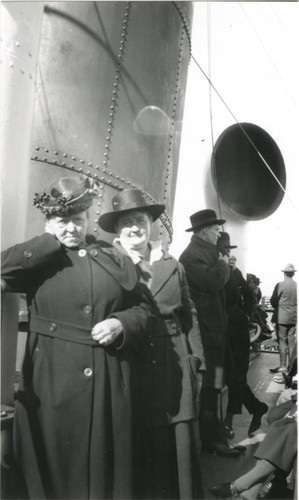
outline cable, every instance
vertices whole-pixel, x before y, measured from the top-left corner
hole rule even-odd
[[[249,136],[242,125],[241,125],[232,111],[226,103],[214,85],[211,80],[200,65],[192,54],[191,57],[197,66],[203,74],[208,81],[210,85],[216,93],[228,111],[242,131],[250,143],[257,153],[276,181],[286,196],[294,207],[296,208],[296,206],[292,200],[286,192],[285,188],[282,185],[277,177],[272,170],[267,162],[262,155]]]
[[[212,69],[211,60],[211,21],[210,16],[211,10],[210,3],[207,3],[207,36],[208,58],[208,69],[209,81],[211,81],[211,67]],[[215,146],[214,137],[213,113],[212,106],[212,89],[210,84],[209,86],[209,101],[210,123],[211,138],[212,146],[213,151]],[[220,219],[222,219],[222,213],[219,193],[218,186],[218,181],[217,176],[215,171],[215,189],[216,191],[218,208]],[[222,231],[224,231],[223,224],[222,226]]]

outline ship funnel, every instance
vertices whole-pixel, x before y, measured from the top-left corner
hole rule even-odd
[[[286,182],[286,172],[283,157],[277,145],[271,136],[259,126],[249,123],[239,123],[231,126],[224,130],[218,139],[213,150],[211,165],[212,180],[217,193],[224,206],[237,217],[246,220],[259,220],[269,217],[278,207],[283,199]]]

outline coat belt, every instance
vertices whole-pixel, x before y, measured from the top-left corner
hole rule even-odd
[[[42,335],[60,339],[65,341],[88,345],[96,347],[100,344],[94,340],[91,336],[91,327],[87,327],[79,325],[70,324],[59,320],[55,320],[38,316],[34,316],[32,315],[30,319],[29,330]]]

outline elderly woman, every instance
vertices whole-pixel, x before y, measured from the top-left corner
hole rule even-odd
[[[9,248],[2,254],[2,275],[7,292],[26,292],[29,312],[29,331],[23,367],[23,375],[17,398],[14,431],[16,459],[23,473],[30,499],[89,499],[132,498],[134,433],[131,369],[131,359],[146,329],[152,306],[146,287],[139,284],[136,270],[129,258],[121,255],[113,248],[103,248],[96,242],[88,246],[86,240],[88,216],[87,211],[96,195],[96,188],[89,178],[65,177],[50,186],[46,193],[36,195],[34,203],[46,217],[45,234]]]
[[[203,498],[199,459],[198,412],[202,376],[205,370],[204,354],[194,305],[190,297],[183,266],[161,248],[160,242],[149,241],[152,222],[160,216],[165,207],[157,204],[147,205],[140,191],[127,189],[117,194],[112,201],[113,211],[102,215],[99,220],[100,227],[110,233],[117,233],[118,237],[114,241],[114,246],[119,249],[121,255],[128,254],[137,267],[141,282],[145,283],[151,291],[158,308],[148,333],[144,346],[143,358],[138,369],[144,413],[143,418],[143,439],[140,458],[140,485],[139,494],[140,498],[180,498],[184,499]]]

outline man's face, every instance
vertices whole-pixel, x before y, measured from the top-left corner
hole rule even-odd
[[[236,257],[232,256],[230,256],[229,260],[229,264],[234,270],[236,267]]]
[[[221,255],[225,255],[229,257],[230,257],[231,251],[231,249],[229,247],[225,246],[220,246],[220,247],[219,251],[223,254]]]
[[[206,236],[207,241],[212,244],[215,245],[217,244],[217,241],[220,236],[220,228],[217,223],[216,225],[212,225],[205,228]]]
[[[127,248],[136,250],[144,248],[147,244],[150,238],[151,224],[152,220],[150,215],[146,212],[141,211],[137,210],[133,210],[125,214],[121,215],[118,220],[117,225],[117,232],[119,236],[121,242],[124,247]]]
[[[87,212],[82,212],[78,214],[65,217],[60,217],[56,216],[51,218],[46,221],[46,232],[53,234],[57,238],[60,243],[69,248],[76,248],[81,244],[85,242],[86,234],[87,233],[88,219]]]

